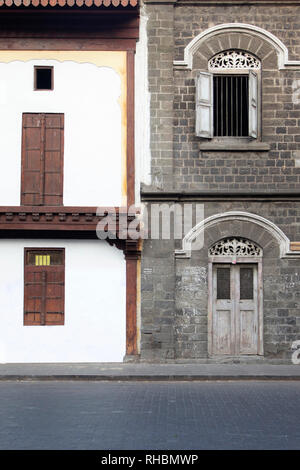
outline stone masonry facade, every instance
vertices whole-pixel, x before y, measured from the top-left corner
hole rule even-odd
[[[300,1],[289,2],[231,1],[145,0],[140,11],[147,19],[148,63],[148,81],[150,96],[151,172],[152,182],[150,186],[141,185],[141,198],[151,214],[151,204],[183,204],[203,205],[205,219],[215,215],[237,211],[264,218],[279,229],[292,243],[300,241]],[[140,358],[145,361],[196,360],[215,360],[208,355],[208,248],[223,237],[237,236],[246,237],[259,245],[263,250],[263,337],[264,355],[257,360],[290,361],[292,343],[300,339],[300,257],[283,257],[275,234],[252,221],[223,222],[205,230],[203,247],[184,260],[177,257],[174,252],[182,247],[182,240],[143,240],[141,299],[141,343]],[[195,131],[195,79],[199,71],[207,72],[209,59],[219,52],[232,49],[248,51],[261,61],[259,84],[259,136],[254,140],[222,142],[222,139],[206,139],[197,137]],[[207,30],[218,25],[228,25],[232,23],[250,25],[248,29],[225,28],[201,41],[193,50],[191,68],[183,64],[185,50],[192,41]],[[287,48],[290,66],[279,67],[279,51],[269,38],[275,38]],[[264,29],[269,35],[256,34]]]

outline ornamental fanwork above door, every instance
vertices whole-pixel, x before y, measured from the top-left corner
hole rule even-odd
[[[231,237],[220,240],[209,248],[209,256],[234,256],[257,257],[262,257],[262,249],[255,244],[251,241],[245,238],[239,237]]]
[[[209,60],[209,70],[213,71],[219,69],[253,69],[258,70],[261,68],[261,64],[259,60],[255,57],[247,52],[242,51],[229,50],[220,53],[216,55]]]

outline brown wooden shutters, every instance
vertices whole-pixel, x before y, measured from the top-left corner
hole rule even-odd
[[[64,280],[65,276],[64,249],[25,249],[24,302],[24,325],[64,325]]]
[[[64,137],[64,114],[34,114],[24,113],[23,118],[22,155],[22,168],[21,201],[21,205],[47,205],[51,206],[63,204],[63,159]]]

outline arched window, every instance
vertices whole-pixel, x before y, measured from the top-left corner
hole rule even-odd
[[[243,138],[247,137],[258,138],[258,80],[261,63],[259,59],[253,55],[245,51],[235,50],[227,50],[219,53],[212,57],[208,62],[208,72],[199,72],[197,77],[196,116],[196,134],[201,137],[211,138],[215,137],[222,138]]]

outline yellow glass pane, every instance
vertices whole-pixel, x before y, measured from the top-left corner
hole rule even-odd
[[[63,263],[63,251],[61,250],[54,250],[50,252],[44,251],[41,250],[41,252],[27,251],[26,265],[45,266],[62,265]]]

